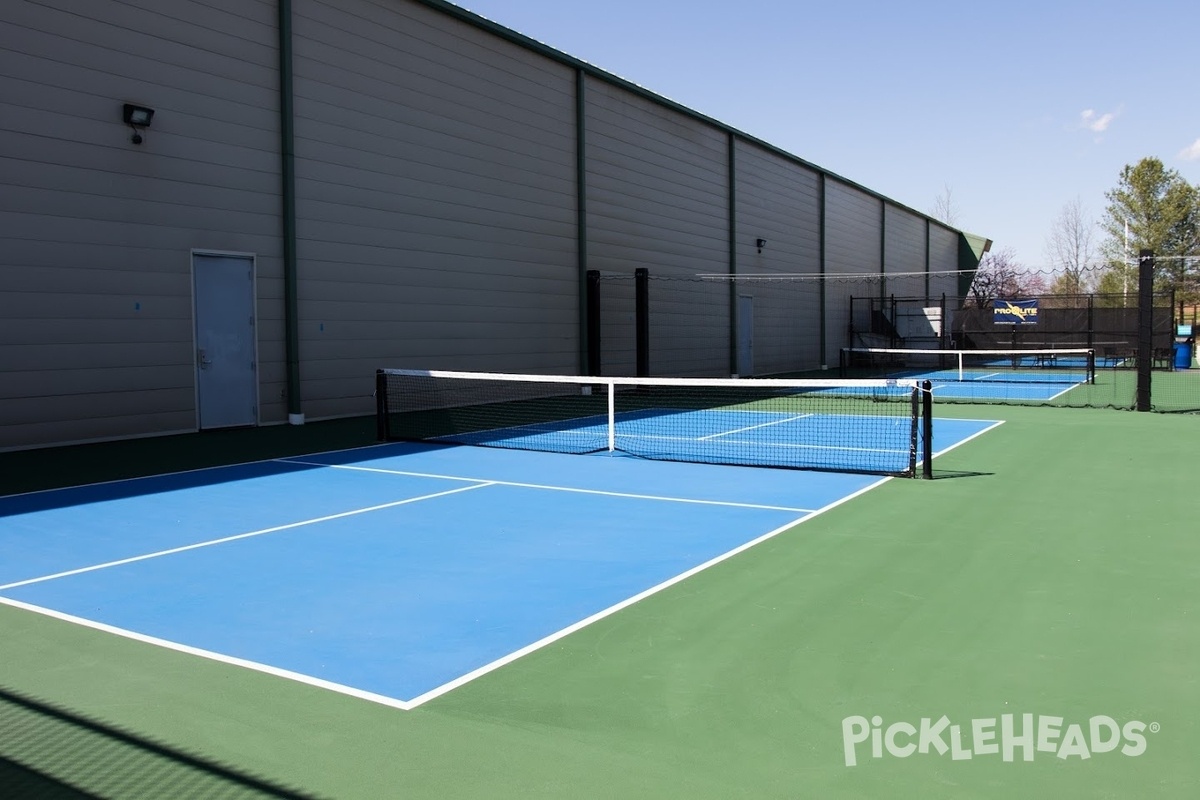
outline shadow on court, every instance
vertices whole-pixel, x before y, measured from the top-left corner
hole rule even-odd
[[[313,797],[197,756],[191,755],[19,693],[0,687],[0,787],[7,797],[33,798],[168,797],[243,798],[284,798],[302,800]]]
[[[932,475],[933,480],[960,478],[983,477],[989,477],[995,474],[991,472],[965,471],[959,470],[940,470],[935,468]]]

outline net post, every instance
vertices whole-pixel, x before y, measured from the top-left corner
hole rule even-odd
[[[611,380],[607,382],[608,424],[608,449],[610,453],[615,451],[615,392],[616,380]]]
[[[388,441],[387,408],[386,375],[383,369],[377,369],[375,383],[377,441]]]
[[[1087,382],[1092,385],[1096,385],[1096,370],[1095,349],[1089,349],[1087,353]]]
[[[933,405],[932,385],[931,381],[926,380],[921,383],[920,389],[922,397],[922,419],[923,451],[922,470],[924,478],[929,479],[933,477],[932,461],[933,455]]]

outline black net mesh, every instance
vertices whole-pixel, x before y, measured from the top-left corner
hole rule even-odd
[[[919,394],[913,382],[886,381],[683,379],[611,379],[385,370],[378,373],[380,438],[463,444],[568,453],[585,453],[609,450],[652,459],[740,465],[912,475],[919,441]]]

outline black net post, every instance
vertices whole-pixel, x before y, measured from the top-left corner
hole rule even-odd
[[[601,374],[601,315],[600,292],[600,272],[596,270],[587,270],[586,275],[586,309],[587,315],[586,326],[587,344],[586,342],[587,362],[585,366],[585,374],[596,376]]]
[[[636,268],[635,273],[635,312],[636,356],[636,376],[641,377],[649,377],[649,354],[650,350],[649,335],[649,300],[648,296],[649,276],[648,268]]]
[[[1152,406],[1151,393],[1151,373],[1153,349],[1153,285],[1155,261],[1153,251],[1144,249],[1139,252],[1138,276],[1137,343],[1137,377],[1136,406],[1138,411],[1150,411]]]

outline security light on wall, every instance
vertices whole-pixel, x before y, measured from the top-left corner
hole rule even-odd
[[[757,238],[755,241],[755,246],[760,254],[767,243],[765,239],[761,238]]]
[[[135,144],[141,144],[143,140],[140,130],[149,127],[154,113],[154,109],[133,104],[125,103],[123,107],[123,119],[134,131],[130,141]]]

